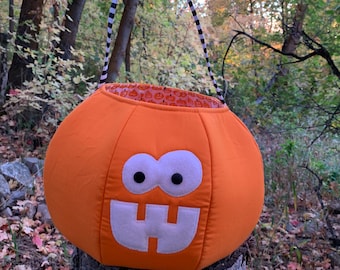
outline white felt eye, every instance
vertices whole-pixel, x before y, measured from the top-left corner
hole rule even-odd
[[[137,154],[128,159],[124,165],[122,173],[122,179],[123,183],[128,190],[132,193],[137,194],[141,194],[146,192],[154,188],[155,188],[157,179],[155,167],[157,166],[156,160],[151,156],[147,154],[141,153],[142,154]]]
[[[161,177],[160,186],[163,191],[175,197],[178,197],[186,195],[192,192],[201,184],[202,180],[202,166],[200,160],[192,152],[184,150],[176,150],[168,153],[162,156],[159,161],[159,167],[158,165],[159,174]]]

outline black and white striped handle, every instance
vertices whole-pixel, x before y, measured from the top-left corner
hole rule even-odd
[[[109,55],[110,51],[110,45],[112,41],[112,37],[111,39],[112,33],[112,28],[116,11],[118,0],[112,0],[112,1],[109,12],[107,28],[106,50],[105,52],[104,65],[100,79],[99,87],[104,84],[107,78],[108,74]]]
[[[224,94],[223,90],[219,88],[215,79],[214,78],[211,67],[207,50],[207,48],[202,28],[199,20],[197,14],[196,10],[191,0],[187,0],[189,6],[191,10],[196,26],[199,35],[203,50],[209,74],[215,88],[218,99],[225,105]],[[104,61],[104,65],[102,73],[100,78],[100,82],[99,86],[105,83],[108,73],[108,68],[109,56],[112,32],[112,27],[116,10],[118,0],[112,0],[108,19],[107,34],[106,51]]]
[[[196,26],[199,36],[202,46],[208,70],[209,75],[213,83],[218,98],[223,104],[225,103],[223,90],[219,88],[215,79],[214,78],[211,67],[207,50],[207,48],[202,28],[199,20],[197,14],[196,10],[191,0],[187,0],[189,6],[191,10]]]

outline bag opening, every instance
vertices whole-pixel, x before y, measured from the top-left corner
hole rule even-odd
[[[148,84],[134,83],[110,83],[104,85],[106,91],[119,96],[133,100],[163,105],[183,107],[188,107],[197,108],[201,107],[206,108],[225,108],[225,105],[221,103],[219,99],[209,96],[208,96],[195,92],[183,90],[177,88],[158,86]]]

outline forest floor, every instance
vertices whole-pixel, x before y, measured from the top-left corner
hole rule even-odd
[[[340,269],[340,255],[339,248],[340,224],[339,201],[334,200],[334,196],[323,195],[322,199],[323,207],[320,206],[320,199],[312,189],[296,196],[297,200],[290,200],[284,205],[279,194],[285,194],[285,190],[278,190],[277,194],[267,195],[265,205],[260,219],[251,237],[247,242],[248,254],[247,269],[287,269],[291,270],[310,269]],[[12,216],[0,216],[0,269],[7,270],[11,269],[15,270],[58,269],[71,269],[71,261],[74,248],[58,231],[50,221],[42,221],[39,211],[31,218],[27,217],[28,205],[36,205],[44,199],[43,186],[43,178],[35,175],[35,183],[34,192],[26,196],[25,200],[19,200],[12,207]],[[11,134],[0,132],[0,162],[11,161],[21,157],[36,157],[44,160],[45,147],[33,147],[34,140],[24,132],[19,131]],[[12,183],[11,188],[16,189],[16,184]]]

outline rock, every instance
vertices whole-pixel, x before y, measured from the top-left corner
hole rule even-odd
[[[224,258],[213,264],[212,265],[205,268],[202,270],[246,270],[246,257],[247,249],[245,245],[242,245],[239,249],[235,251],[229,256]]]
[[[14,162],[8,162],[1,165],[0,166],[0,172],[6,177],[8,177],[14,179],[23,185],[27,187],[33,187],[33,183],[34,181],[32,176],[27,166],[20,162],[16,161]]]
[[[339,201],[335,201],[335,202],[330,203],[328,206],[329,213],[332,215],[336,215],[340,214],[340,203]]]
[[[7,200],[6,204],[7,208],[8,206],[10,207],[14,205],[15,205],[18,200],[25,200],[26,196],[26,191],[24,189],[20,189],[12,192],[11,193]]]
[[[32,204],[34,203],[28,202],[25,205],[25,213],[27,214],[25,214],[28,218],[33,219],[37,211],[37,209],[36,205]]]
[[[1,213],[0,216],[4,217],[5,218],[12,217],[13,215],[13,214],[10,208],[8,207],[7,207],[2,211],[0,213]]]
[[[40,203],[37,208],[37,212],[36,217],[38,216],[40,220],[44,223],[52,224],[52,219],[49,212],[46,204],[44,203]]]
[[[11,198],[13,201],[24,200],[25,200],[26,194],[25,190],[16,190],[11,193]]]
[[[0,197],[2,196],[4,197],[10,194],[10,187],[7,181],[2,174],[1,176],[0,174]]]
[[[243,255],[240,255],[236,262],[235,261],[234,265],[228,268],[230,270],[246,270],[246,262],[243,257]]]
[[[29,169],[31,173],[39,177],[42,177],[42,174],[44,165],[44,161],[40,159],[33,157],[24,157],[22,161]]]
[[[7,207],[7,203],[5,198],[4,197],[0,197],[0,213],[2,211]]]
[[[332,265],[334,268],[332,269],[337,269],[334,267],[340,267],[340,255],[335,252],[331,252],[329,255],[329,257],[331,260]]]

